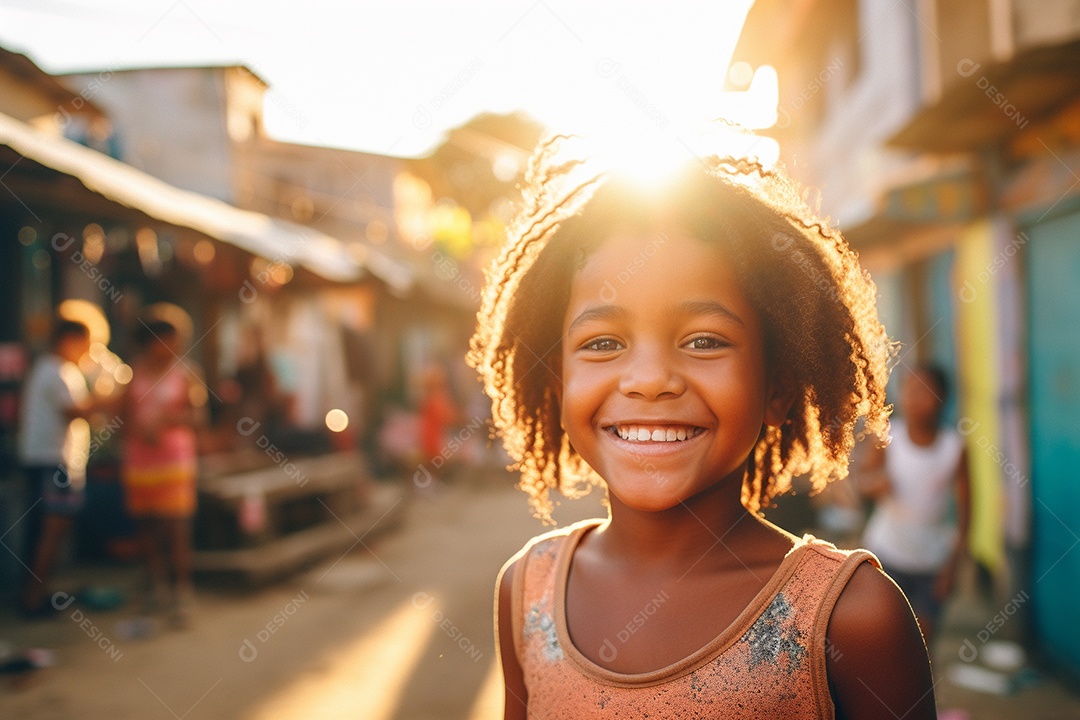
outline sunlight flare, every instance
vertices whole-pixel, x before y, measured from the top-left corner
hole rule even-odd
[[[430,615],[406,600],[372,630],[319,663],[316,669],[309,670],[268,700],[251,717],[255,720],[286,720],[317,717],[321,718],[354,717],[361,707],[368,720],[388,720],[394,716],[406,687],[424,653],[437,626],[431,620]]]

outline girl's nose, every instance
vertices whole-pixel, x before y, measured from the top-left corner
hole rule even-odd
[[[656,399],[666,395],[677,397],[685,391],[685,380],[678,371],[674,362],[660,349],[655,348],[639,347],[636,352],[630,353],[619,383],[619,391],[626,396],[635,396],[647,399]]]

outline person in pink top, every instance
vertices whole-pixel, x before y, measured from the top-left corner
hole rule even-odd
[[[137,521],[140,547],[149,575],[151,604],[156,610],[171,604],[173,619],[179,626],[189,622],[192,598],[190,522],[196,507],[197,452],[196,427],[202,423],[206,391],[191,360],[183,357],[178,328],[167,320],[152,320],[142,324],[137,335],[143,350],[132,366],[133,376],[124,396],[125,430],[122,460],[122,478],[127,509]]]
[[[575,139],[555,138],[542,145],[527,177],[523,207],[491,269],[468,359],[483,378],[498,428],[538,516],[550,521],[552,489],[573,496],[593,484],[606,489],[609,515],[537,537],[510,560],[496,583],[496,630],[505,686],[504,717],[552,720],[601,717],[698,718],[934,718],[935,702],[929,661],[917,622],[902,593],[867,550],[843,551],[810,536],[796,537],[763,519],[760,512],[800,474],[819,489],[845,475],[858,419],[879,438],[887,433],[886,364],[892,348],[876,313],[874,286],[841,236],[810,210],[783,172],[729,157],[687,161],[677,175],[649,189],[572,155]]]

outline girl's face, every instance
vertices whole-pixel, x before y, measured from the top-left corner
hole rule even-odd
[[[759,436],[763,423],[780,424],[788,408],[767,383],[762,333],[757,315],[740,289],[735,273],[717,249],[674,229],[654,235],[616,233],[590,255],[574,280],[563,326],[561,420],[573,447],[606,482],[611,493],[624,505],[653,511],[666,510],[729,477],[741,484],[745,462]]]

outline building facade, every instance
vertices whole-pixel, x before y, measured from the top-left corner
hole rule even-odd
[[[1075,469],[1080,461],[1080,366],[1071,321],[1080,311],[1080,122],[1080,3],[1068,0],[1028,3],[1017,0],[925,0],[913,4],[871,0],[823,0],[793,4],[758,1],[752,10],[733,60],[776,67],[780,79],[779,120],[773,132],[781,144],[782,158],[804,183],[820,190],[821,201],[872,273],[880,291],[880,311],[891,335],[902,342],[898,370],[929,359],[949,369],[957,380],[958,396],[947,414],[966,437],[972,480],[973,519],[968,546],[974,558],[994,574],[1003,603],[1025,592],[1031,598],[1030,631],[1040,653],[1073,676],[1080,676],[1080,627],[1070,621],[1066,606],[1080,589],[1080,520]]]

